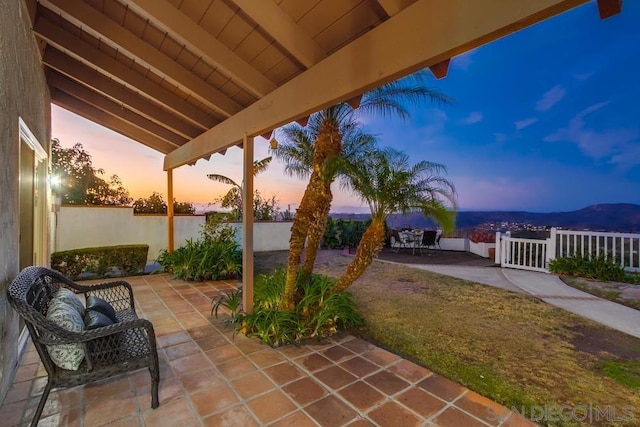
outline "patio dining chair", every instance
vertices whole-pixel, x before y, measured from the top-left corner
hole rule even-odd
[[[390,247],[397,253],[403,248],[408,248],[410,243],[406,240],[405,236],[400,233],[397,229],[394,228],[390,230]]]
[[[422,235],[422,240],[420,248],[422,254],[422,249],[426,249],[428,255],[431,247],[435,250],[436,246],[437,238],[437,231],[431,230],[425,230]]]

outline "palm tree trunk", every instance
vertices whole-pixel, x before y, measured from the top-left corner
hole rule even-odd
[[[318,211],[317,216],[310,225],[308,231],[306,248],[302,270],[302,277],[308,279],[312,274],[317,254],[325,231],[330,209],[332,198],[332,194],[329,183],[325,188],[323,196],[325,199],[325,204],[324,209]]]
[[[371,263],[374,257],[383,247],[385,235],[384,226],[384,219],[374,218],[363,234],[362,238],[359,244],[354,257],[344,273],[333,287],[331,292],[333,293],[345,291],[356,279],[360,277]]]
[[[313,168],[309,183],[306,188],[299,207],[296,211],[292,227],[285,285],[283,296],[279,307],[284,310],[294,310],[295,303],[296,280],[305,243],[312,225],[321,223],[321,218],[324,214],[324,223],[326,223],[332,197],[330,190],[330,184],[326,184],[325,169],[328,162],[341,154],[342,148],[338,122],[327,120],[322,125],[315,144],[315,150],[312,163]],[[312,253],[311,266],[315,261],[315,256],[320,240],[314,242],[316,246]],[[310,258],[306,256],[305,261]]]
[[[318,188],[319,181],[312,176],[301,201],[300,205],[295,214],[291,232],[287,269],[284,292],[280,305],[281,309],[290,311],[294,309],[295,305],[296,280],[306,239],[311,225],[315,222],[317,207],[323,204],[322,191],[322,187]]]

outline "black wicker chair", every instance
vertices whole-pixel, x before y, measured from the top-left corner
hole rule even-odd
[[[430,248],[432,247],[436,249],[437,242],[438,240],[437,231],[431,230],[424,230],[420,247],[422,254],[422,249],[426,249],[428,254],[430,254]]]
[[[32,421],[32,427],[37,425],[50,391],[54,388],[62,388],[71,387],[103,379],[142,368],[148,368],[151,375],[151,408],[158,408],[159,367],[155,335],[152,323],[145,319],[139,319],[135,311],[132,288],[127,282],[118,281],[87,286],[77,284],[55,271],[41,267],[27,267],[19,273],[7,289],[8,301],[24,320],[37,351],[48,374],[48,381]],[[94,295],[105,300],[113,306],[119,321],[111,325],[80,332],[71,332],[62,328],[46,318],[47,310],[53,296],[60,287],[65,287],[77,294],[86,296]],[[52,360],[47,349],[47,345],[72,344],[78,343],[84,347],[85,357],[77,371],[59,368]]]

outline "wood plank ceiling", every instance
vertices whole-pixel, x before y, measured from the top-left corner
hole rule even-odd
[[[245,132],[253,136],[267,132],[288,121],[301,118],[328,103],[351,98],[367,89],[429,65],[440,74],[443,65],[451,56],[581,4],[587,0],[540,0],[533,6],[509,6],[513,0],[486,0],[479,2],[464,0],[59,0],[24,0],[30,12],[34,31],[41,49],[42,61],[50,89],[51,102],[170,156],[164,162],[167,169],[190,163],[238,143]],[[403,55],[402,46],[415,33],[422,37],[423,27],[432,27],[429,40],[408,42],[425,44],[425,54],[405,64],[402,59],[388,56]],[[387,39],[390,46],[380,48],[382,61],[369,53],[366,60],[346,65],[343,55],[353,49],[354,57],[367,43]],[[324,87],[344,73],[364,76],[351,85],[351,78],[336,92],[323,97]],[[462,26],[479,28],[478,32],[447,45],[437,38],[455,39]],[[254,126],[247,125],[246,121],[261,114],[270,116]],[[388,70],[375,69],[383,61],[392,64]],[[496,27],[479,25],[486,9],[486,20]],[[315,81],[321,82],[315,92],[307,88]],[[425,14],[424,19],[416,19],[415,13]]]

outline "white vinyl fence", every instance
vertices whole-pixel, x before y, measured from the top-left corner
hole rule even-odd
[[[503,236],[497,232],[496,241],[496,256],[499,260],[502,267],[513,268],[536,271],[547,272],[547,259],[549,239],[545,240],[539,240],[518,238],[514,238],[508,233]]]
[[[567,257],[575,255],[598,257],[603,256],[608,259],[613,259],[619,262],[626,270],[635,272],[640,271],[640,235],[628,233],[615,233],[561,230],[556,230],[552,235],[551,239],[555,239],[554,245],[556,249],[554,257]]]
[[[636,272],[640,271],[640,234],[565,230],[551,228],[550,237],[544,240],[516,238],[511,237],[509,232],[504,234],[496,233],[496,262],[500,263],[502,267],[548,272],[548,263],[555,258],[577,256],[575,255],[594,257],[603,256],[608,259],[613,259],[620,263],[627,271]]]

